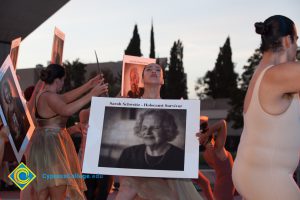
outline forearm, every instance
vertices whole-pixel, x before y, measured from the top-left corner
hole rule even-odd
[[[217,127],[215,131],[216,133],[217,131],[217,136],[215,142],[215,147],[220,150],[224,150],[223,149],[225,145],[227,134],[227,128],[226,121],[224,120],[220,120],[220,121],[216,123],[216,127]]]
[[[218,136],[222,131],[224,128],[224,120],[221,120],[217,122],[210,126],[207,134],[209,135],[209,136],[217,133]]]
[[[87,104],[91,101],[92,95],[93,94],[89,93],[87,94],[81,98],[77,100],[72,102],[73,103],[66,104],[62,110],[62,111],[61,115],[66,116],[70,116],[77,112]]]
[[[64,102],[69,103],[77,99],[82,95],[91,89],[87,84],[85,84],[81,86],[68,92],[67,92],[62,95]]]

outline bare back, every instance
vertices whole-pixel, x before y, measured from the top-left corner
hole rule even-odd
[[[37,114],[44,118],[49,118],[54,116],[58,114],[59,113],[55,113],[50,107],[47,102],[49,101],[46,101],[50,98],[60,98],[58,97],[53,96],[56,95],[58,96],[58,94],[56,94],[46,91],[42,91],[37,95],[36,100],[36,110]]]

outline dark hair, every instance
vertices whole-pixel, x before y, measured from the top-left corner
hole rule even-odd
[[[201,134],[206,134],[206,133],[209,129],[208,125],[208,121],[203,121],[205,122],[200,123],[200,130]],[[210,135],[208,139],[207,143],[205,144],[201,144],[199,147],[199,151],[202,152],[206,150],[206,145],[207,144],[212,140],[213,136],[214,135]]]
[[[55,64],[51,64],[47,66],[47,68],[42,70],[40,75],[40,79],[46,83],[47,84],[52,84],[56,78],[62,79],[65,75],[65,70],[61,65]]]
[[[295,31],[294,28],[294,22],[290,19],[284,16],[280,15],[275,15],[270,17],[263,22],[259,22],[255,23],[256,34],[257,33],[261,35],[261,40],[262,40],[260,48],[261,52],[264,52],[268,50],[271,50],[275,52],[280,50],[282,46],[282,42],[281,38],[288,35],[291,37],[291,41],[294,42]]]
[[[173,115],[166,111],[161,109],[153,110],[154,109],[151,109],[147,110],[143,113],[139,115],[139,117],[136,122],[136,124],[134,128],[134,132],[136,136],[142,137],[141,132],[142,126],[145,116],[152,115],[159,117],[160,121],[161,124],[160,124],[164,131],[165,136],[167,141],[171,141],[175,139],[178,134],[179,134],[176,122],[175,123],[175,119]]]
[[[24,92],[24,96],[27,102],[28,101],[29,101],[31,97],[34,90],[35,86],[32,85],[32,86],[27,87]]]

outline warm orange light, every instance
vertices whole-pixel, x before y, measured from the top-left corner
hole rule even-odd
[[[208,120],[208,116],[200,116],[200,121],[207,122]]]

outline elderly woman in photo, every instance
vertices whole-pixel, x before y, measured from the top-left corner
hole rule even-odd
[[[156,110],[150,109],[143,113],[142,113],[136,123],[134,130],[135,135],[139,137],[143,140],[144,144],[137,145],[130,147],[126,148],[122,153],[118,163],[118,167],[123,168],[147,169],[170,170],[184,170],[184,151],[181,149],[169,143],[175,139],[178,134],[177,126],[174,117],[170,113],[165,110]]]
[[[157,168],[169,159],[169,151],[173,151],[173,146],[176,152],[170,156],[174,159],[171,162],[163,166],[162,169],[172,166],[173,170],[178,170],[176,164],[172,163],[183,163],[183,155],[180,157],[182,150],[181,150],[167,142],[172,134],[175,139],[177,130],[171,125],[172,118],[170,114],[166,118],[164,114],[157,114],[162,111],[156,110],[150,110],[143,113],[140,124],[140,135],[145,135],[144,144],[144,150],[141,150],[142,156],[130,155],[128,158],[127,163],[132,163],[137,161],[135,160],[142,160],[146,163],[146,157],[149,163],[157,165],[158,166],[147,167],[152,169]],[[192,200],[203,200],[193,185],[190,179],[179,179],[136,177],[128,177],[120,177],[120,188],[115,200],[144,200],[148,199],[159,200],[179,200],[183,199]],[[163,74],[163,70],[159,64],[152,63],[146,66],[145,65],[142,75],[142,80],[144,84],[144,95],[140,98],[147,99],[161,99],[160,92],[161,87],[164,83]],[[128,149],[136,147],[130,147],[124,150],[123,154],[120,159],[120,164],[124,162],[122,157]],[[149,160],[154,156],[154,160]],[[173,124],[176,124],[173,119]],[[163,135],[157,133],[164,133]],[[138,153],[138,151],[134,151],[133,152]],[[155,152],[157,154],[151,154]]]

